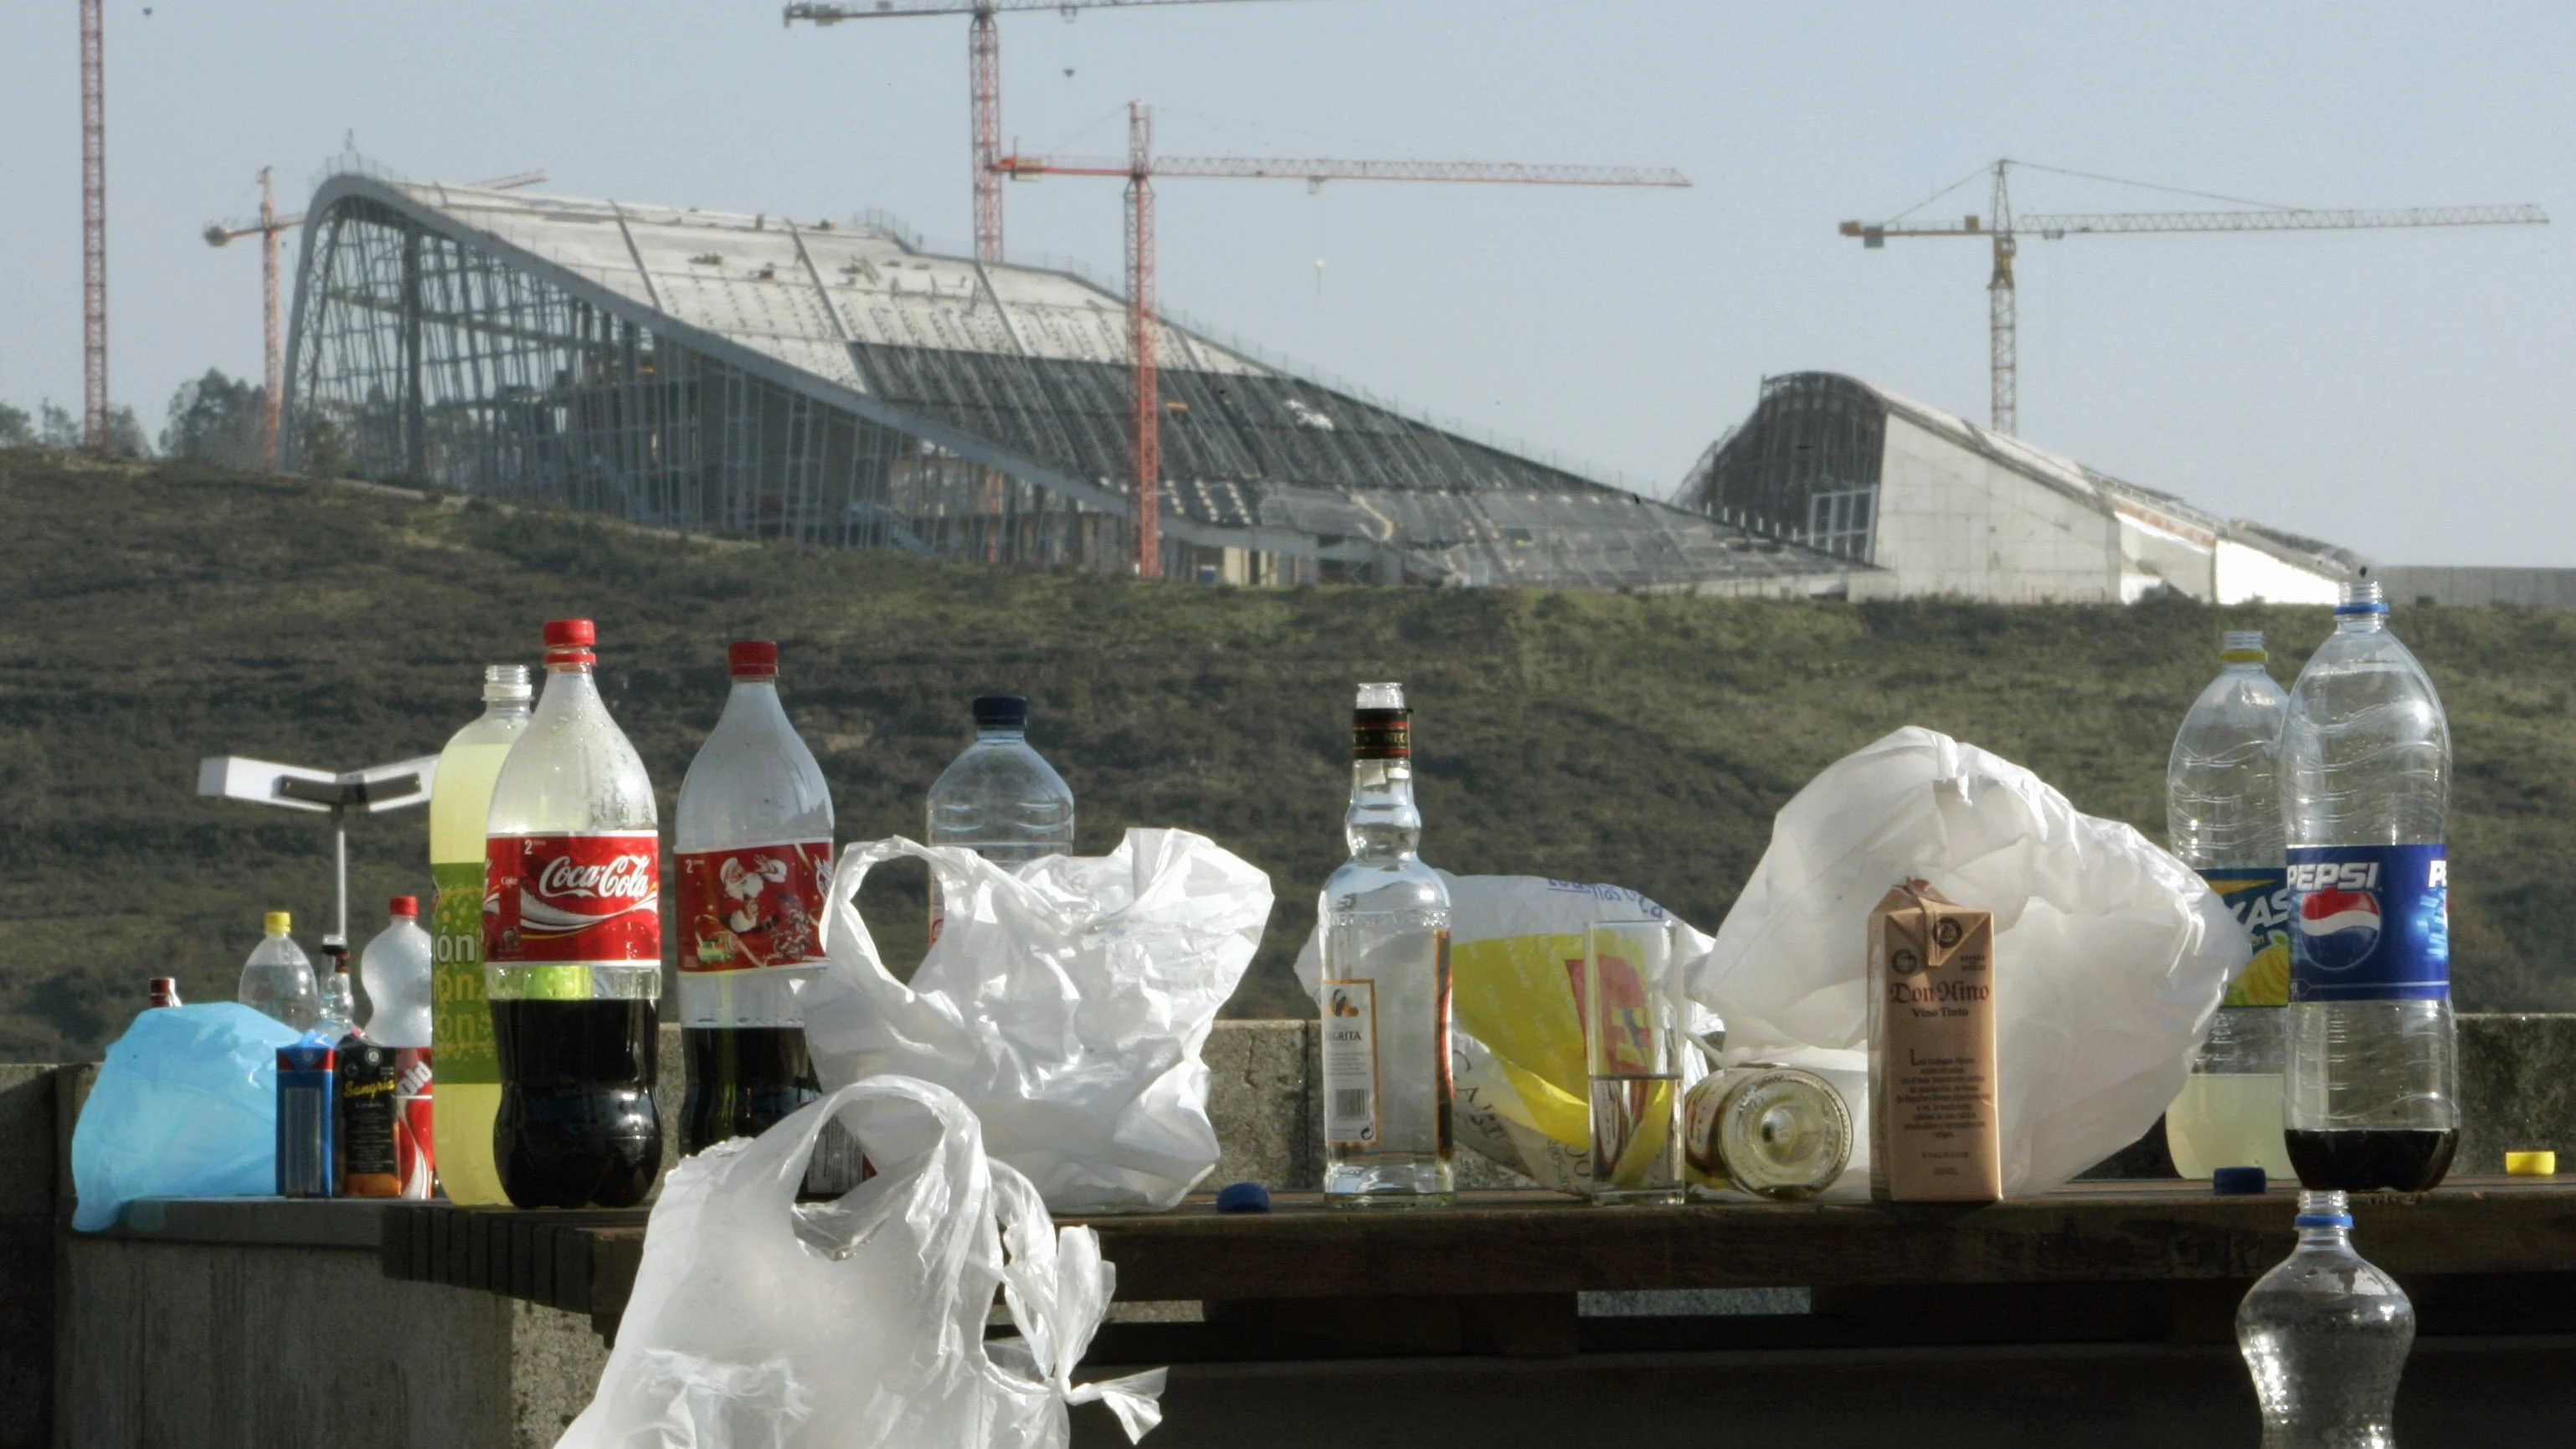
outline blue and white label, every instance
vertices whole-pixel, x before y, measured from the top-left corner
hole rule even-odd
[[[2291,899],[2291,997],[2292,1001],[2434,1000],[2448,997],[2447,868],[2444,845],[2294,847],[2288,851],[2287,877]]]

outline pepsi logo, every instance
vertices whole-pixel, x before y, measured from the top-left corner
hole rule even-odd
[[[2300,898],[2295,926],[2304,963],[2314,969],[2332,972],[2350,970],[2370,958],[2381,936],[2381,912],[2376,895],[2368,891],[2327,889],[2309,892]]]

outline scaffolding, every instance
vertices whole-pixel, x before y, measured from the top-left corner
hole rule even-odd
[[[1132,536],[1132,363],[1118,299],[1070,274],[929,255],[892,227],[819,225],[401,182],[347,173],[324,182],[309,210],[290,347],[288,400],[295,457],[334,439],[358,476],[559,505],[660,527],[1041,567],[1122,570]],[[1240,583],[1322,581],[1668,589],[1839,576],[1851,560],[1629,494],[1266,364],[1163,321],[1161,554],[1166,576]]]

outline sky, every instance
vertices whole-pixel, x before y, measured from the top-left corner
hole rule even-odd
[[[2552,227],[2025,240],[2020,267],[2021,435],[2102,471],[2393,563],[2576,566],[2569,397],[2576,394],[2576,113],[2563,71],[2576,46],[2576,6],[2548,3],[1916,3],[1711,4],[1670,0],[1241,0],[1002,17],[1004,139],[1027,154],[1122,150],[1128,100],[1153,104],[1159,152],[1677,166],[1689,191],[1170,179],[1157,188],[1164,305],[1411,410],[1554,454],[1608,481],[1667,496],[1710,442],[1752,410],[1763,376],[1825,368],[1985,421],[1988,257],[1982,243],[1928,238],[1865,251],[1835,225],[1900,213],[2001,157],[2270,203],[2312,206],[2540,203]],[[450,0],[407,7],[275,0],[107,0],[106,70],[111,391],[157,433],[174,389],[210,366],[255,379],[262,368],[257,244],[207,247],[204,224],[256,215],[258,169],[277,168],[281,209],[297,208],[343,144],[403,177],[463,182],[540,169],[555,193],[830,219],[881,209],[955,251],[971,234],[963,17],[785,27],[776,0]],[[77,6],[12,0],[0,7],[0,402],[79,405],[81,373]],[[1119,272],[1118,182],[1060,177],[1006,189],[1010,255]],[[2208,202],[2028,170],[2012,182],[2020,211],[2197,209]],[[1947,219],[1987,209],[1981,177],[1918,212]]]

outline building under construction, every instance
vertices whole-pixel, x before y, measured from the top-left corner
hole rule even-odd
[[[2211,602],[2331,603],[2365,560],[2347,550],[2199,508],[2176,495],[2126,482],[1951,414],[1835,373],[1799,373],[1765,379],[1754,413],[1708,448],[1682,488],[1679,504],[1712,519],[1833,556],[1854,570],[1844,590],[1850,597],[1942,595],[2016,602],[2130,602],[2163,591]]]
[[[1067,272],[931,255],[890,226],[847,226],[341,175],[320,186],[307,213],[287,365],[290,440],[307,451],[327,436],[361,477],[422,481],[470,494],[538,500],[657,526],[1035,566],[1122,570],[1132,557],[1132,351],[1123,299]],[[1166,321],[1161,326],[1161,562],[1166,576],[1258,584],[1324,581],[1656,589],[1801,594],[1838,586],[1853,564],[1825,552],[1640,497],[1300,377]]]

